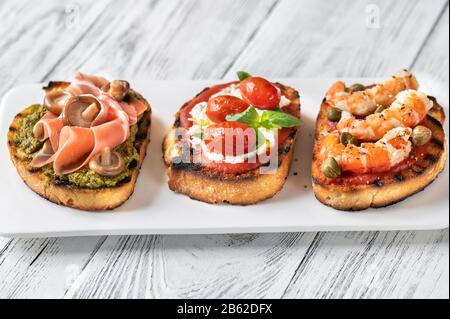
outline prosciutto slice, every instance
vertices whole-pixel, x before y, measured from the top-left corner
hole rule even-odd
[[[59,134],[64,125],[62,117],[58,117],[52,113],[48,112],[40,119],[36,125],[42,125],[43,131],[44,132],[42,138],[40,138],[40,141],[43,142],[48,139],[50,140],[53,149],[58,149],[59,143]]]
[[[47,113],[38,123],[44,127],[44,136],[42,140],[49,139],[53,150],[53,154],[45,153],[43,150],[37,154],[30,164],[35,167],[42,167],[52,162],[56,174],[61,175],[69,174],[78,170],[87,164],[91,158],[107,147],[112,149],[126,141],[129,136],[130,129],[130,125],[136,124],[138,116],[147,110],[147,106],[133,97],[129,102],[118,102],[107,93],[102,91],[99,86],[104,82],[102,78],[90,77],[79,72],[66,90],[77,96],[82,95],[92,95],[100,102],[101,110],[93,122],[92,127],[86,128],[71,126],[65,126],[62,117],[57,117],[51,113]]]

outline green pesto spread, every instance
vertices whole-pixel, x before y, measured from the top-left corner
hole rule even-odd
[[[33,134],[33,129],[36,123],[44,116],[47,111],[44,105],[35,104],[29,107],[25,111],[28,115],[20,119],[18,125],[19,125],[19,129],[14,136],[13,141],[14,145],[24,153],[29,161],[33,158],[35,153],[41,149],[43,145],[40,141],[35,138]]]
[[[102,176],[91,170],[86,166],[73,173],[65,175],[57,175],[54,170],[52,165],[50,164],[42,168],[44,174],[51,180],[70,184],[78,187],[87,188],[95,188],[114,187],[130,179],[133,169],[139,160],[139,153],[135,146],[135,142],[138,131],[138,126],[142,120],[142,116],[138,119],[138,124],[130,127],[130,136],[126,141],[114,149],[123,157],[126,167],[122,173],[113,177],[108,177]],[[34,138],[32,130],[34,126],[46,112],[45,106],[41,105],[34,105],[27,109],[30,114],[20,120],[18,130],[14,137],[14,145],[26,155],[28,160],[31,161],[35,154],[42,148],[43,144]]]

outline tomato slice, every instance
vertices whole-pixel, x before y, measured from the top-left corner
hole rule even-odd
[[[245,101],[254,106],[261,109],[274,110],[280,104],[281,96],[280,91],[271,83],[267,80],[263,78],[259,77],[252,77],[245,80],[240,83],[240,87],[241,93]]]
[[[213,95],[218,93],[222,90],[228,87],[233,84],[237,84],[239,82],[232,82],[228,83],[217,85],[205,90],[199,94],[181,108],[179,118],[180,122],[180,126],[184,128],[189,128],[194,124],[190,120],[191,116],[190,113],[195,105],[202,102],[208,102]]]
[[[248,103],[241,99],[237,97],[229,95],[225,95],[223,96],[218,96],[210,100],[206,108],[206,114],[208,118],[217,123],[224,122],[227,115],[235,114],[243,112],[249,107],[249,103]]]
[[[206,128],[204,134],[204,140],[208,151],[220,154],[224,156],[238,156],[243,155],[254,149],[256,146],[256,134],[254,129],[247,125],[242,123],[229,121],[231,122],[223,122],[211,125]]]

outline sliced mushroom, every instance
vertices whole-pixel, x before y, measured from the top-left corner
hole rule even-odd
[[[44,138],[44,128],[42,123],[40,122],[37,122],[33,128],[33,136],[40,141],[42,141]]]
[[[73,97],[68,100],[64,108],[63,113],[64,120],[67,125],[73,126],[86,127],[90,127],[95,119],[99,113],[101,109],[100,103],[95,97],[87,95],[80,95],[82,96]]]
[[[92,158],[89,163],[89,168],[94,171],[100,175],[110,177],[116,176],[120,174],[124,169],[125,165],[122,157],[119,153],[111,151],[110,147],[105,147],[103,150]]]
[[[119,80],[114,80],[114,81],[107,83],[104,87],[103,85],[102,89],[104,92],[108,92],[113,98],[119,102],[123,101],[129,90],[130,86],[128,82],[127,81]]]
[[[73,95],[68,91],[60,89],[55,89],[46,92],[44,102],[47,107],[48,110],[56,115],[60,115],[61,114],[66,103]]]

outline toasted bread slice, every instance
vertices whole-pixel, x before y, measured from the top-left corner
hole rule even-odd
[[[169,179],[168,185],[171,190],[175,192],[184,194],[193,199],[213,204],[251,205],[273,197],[281,190],[289,173],[294,151],[296,138],[299,129],[295,128],[284,145],[279,151],[278,162],[278,167],[275,172],[268,174],[262,174],[258,168],[243,174],[226,174],[212,171],[197,164],[189,163],[175,163],[172,159],[172,151],[176,144],[175,138],[175,132],[180,122],[178,113],[173,127],[166,136],[163,142],[163,148],[164,160],[168,168],[167,172]],[[293,89],[277,84],[281,89],[284,95],[300,108],[299,93]]]
[[[381,208],[401,201],[412,195],[421,191],[434,181],[444,168],[447,155],[447,144],[443,124],[446,120],[443,108],[437,103],[435,98],[429,97],[435,104],[429,112],[423,124],[432,130],[433,136],[432,140],[426,145],[423,159],[418,160],[408,167],[399,171],[383,174],[372,183],[368,185],[340,185],[332,183],[322,174],[318,157],[319,150],[317,142],[321,134],[327,131],[328,122],[327,117],[327,111],[331,107],[324,99],[316,124],[316,144],[313,155],[312,174],[312,183],[316,198],[324,204],[339,210],[352,211],[358,211],[370,208]]]
[[[26,157],[15,145],[13,141],[15,135],[19,128],[19,120],[31,113],[31,107],[24,110],[15,116],[11,125],[7,136],[8,146],[10,153],[10,157],[20,176],[28,187],[44,198],[54,203],[78,209],[89,211],[100,211],[113,209],[121,205],[132,195],[138,176],[140,168],[145,157],[150,135],[151,117],[151,110],[147,101],[137,92],[133,92],[138,98],[149,106],[149,110],[144,113],[138,129],[134,146],[139,151],[139,160],[132,170],[130,178],[125,180],[114,187],[95,188],[86,188],[73,185],[69,183],[65,183],[51,179],[44,174],[43,169],[35,168],[31,167]],[[67,82],[51,82],[50,87],[57,87],[66,86]]]

